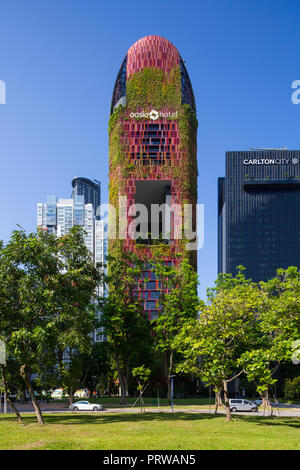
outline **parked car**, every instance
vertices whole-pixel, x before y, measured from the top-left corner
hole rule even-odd
[[[230,406],[230,410],[234,412],[237,411],[246,411],[257,412],[258,410],[258,408],[256,404],[248,400],[244,399],[230,399],[229,402]]]
[[[258,407],[259,406],[261,405],[263,401],[261,397],[259,397],[255,399],[255,403]]]
[[[87,401],[79,401],[77,402],[76,402],[70,406],[70,410],[75,411],[101,411],[102,409],[102,405],[100,404],[93,404]]]

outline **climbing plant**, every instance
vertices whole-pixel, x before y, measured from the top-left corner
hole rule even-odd
[[[147,67],[133,75],[127,82],[126,95],[127,93],[127,105],[131,110],[135,110],[138,108],[143,108],[148,105],[155,108],[161,109],[165,107],[170,108],[171,106],[174,110],[180,107],[181,103],[181,84],[180,69],[178,65],[172,69],[170,73],[166,74],[164,70]]]

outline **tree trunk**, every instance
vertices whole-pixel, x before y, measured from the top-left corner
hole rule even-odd
[[[144,403],[143,400],[142,391],[143,393],[143,388],[141,383],[138,379],[139,398],[140,400],[141,414],[144,410],[145,413]]]
[[[117,367],[118,376],[119,380],[119,385],[121,389],[120,405],[126,405],[126,389],[124,381],[124,377],[123,375],[118,361],[116,361]]]
[[[119,360],[116,357],[116,362],[118,375],[119,381],[119,385],[121,388],[121,392],[120,405],[126,405],[126,396],[128,396],[128,389],[127,378],[125,374],[124,373],[124,369],[126,370],[126,366],[123,370],[120,366]]]
[[[70,408],[73,404],[74,392],[73,388],[69,388],[68,391],[68,396],[69,394],[68,398],[69,406]]]
[[[7,400],[12,410],[14,410],[15,413],[17,417],[18,422],[21,424],[22,422],[22,418],[18,410],[14,404],[13,401],[12,402],[8,396],[7,394],[6,397],[7,395]]]
[[[227,380],[225,380],[223,381],[224,393],[224,398],[226,410],[226,421],[230,421],[232,420],[232,416],[231,414],[229,401],[228,392],[228,385]]]
[[[217,414],[217,412],[219,405],[220,407],[222,406],[221,391],[221,390],[214,389],[216,390],[214,390],[215,394],[215,414]]]
[[[112,396],[114,393],[114,389],[115,385],[114,381],[112,377],[109,377],[108,380],[108,396]]]
[[[125,397],[128,397],[128,381],[127,379],[128,375],[123,374],[124,390],[125,388],[124,393],[125,391]]]
[[[122,373],[121,374],[121,370],[119,373],[118,371],[119,381],[119,382],[121,389],[120,405],[125,405],[127,404],[126,399],[126,386],[124,381],[124,377]]]
[[[270,405],[269,400],[269,393],[267,389],[266,391],[262,392],[261,396],[262,396],[263,415],[265,415],[265,412],[266,408],[268,409]],[[271,416],[272,414],[272,406],[271,408]]]
[[[121,390],[120,405],[126,405],[126,395],[125,388],[123,380],[123,378],[120,374],[119,376],[119,383]]]
[[[31,398],[36,414],[38,423],[44,426],[44,422],[42,414],[40,409],[39,404],[34,393],[30,380],[30,375],[32,375],[28,372],[26,364],[25,364],[21,366],[20,370],[20,374],[22,377],[25,383]]]
[[[19,412],[12,401],[10,399],[8,395],[8,390],[6,376],[5,370],[5,366],[1,366],[3,383],[4,387],[5,394],[8,402],[11,408],[12,409],[13,409],[17,417],[17,419],[19,423],[22,423],[22,418]]]

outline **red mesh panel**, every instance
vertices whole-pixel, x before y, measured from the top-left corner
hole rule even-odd
[[[162,69],[166,72],[170,72],[174,66],[179,65],[179,53],[175,46],[168,40],[159,36],[150,35],[141,39],[131,46],[128,52],[127,67],[127,78],[146,67],[150,67]]]

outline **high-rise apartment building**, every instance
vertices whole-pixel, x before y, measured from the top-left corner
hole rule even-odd
[[[47,196],[46,203],[37,203],[37,225],[60,237],[68,233],[72,227],[78,225],[82,226],[85,232],[84,238],[86,246],[93,255],[94,264],[101,266],[105,266],[105,259],[107,252],[107,223],[100,219],[100,183],[96,184],[85,178],[74,178],[72,182],[73,189],[72,198],[67,199],[63,198],[58,198],[54,195]],[[105,341],[105,335],[101,329],[94,332],[94,341]],[[98,287],[98,295],[103,295],[103,285]]]
[[[258,149],[247,151],[232,151],[226,153],[226,176],[218,180],[218,231],[219,235],[218,258],[218,271],[236,274],[237,265],[243,265],[246,269],[246,275],[256,282],[274,277],[277,268],[286,268],[292,265],[300,267],[300,215],[299,211],[300,201],[300,151],[283,149]]]
[[[66,199],[61,198],[59,199],[52,195],[47,197],[46,204],[38,203],[37,208],[37,225],[46,229],[51,233],[55,233],[59,237],[68,233],[73,226],[78,225],[82,226],[86,232],[84,236],[86,245],[95,258],[95,222],[94,209],[92,204],[84,204],[84,200],[83,196],[75,196],[74,198]]]
[[[124,59],[117,77],[113,93],[109,126],[109,153],[110,203],[120,212],[120,198],[125,199],[125,206],[127,227],[125,235],[121,241],[124,250],[132,251],[155,262],[158,244],[165,263],[169,265],[180,263],[179,253],[186,253],[186,241],[175,233],[182,219],[180,212],[173,211],[169,214],[167,210],[158,218],[150,223],[151,209],[156,205],[172,208],[191,204],[195,227],[195,217],[197,197],[197,122],[194,96],[190,80],[184,62],[175,46],[166,39],[158,36],[148,36],[141,39],[131,46]],[[144,307],[150,319],[156,318],[159,313],[159,303],[161,284],[154,271],[150,269],[140,275],[146,281],[141,289],[136,292],[144,301]],[[135,217],[130,209],[133,205],[141,204],[148,209],[149,218],[140,224],[140,238],[130,230],[134,227],[138,229],[134,222]],[[189,251],[190,258],[196,269],[196,251]],[[116,241],[110,240],[110,250],[114,249]],[[170,235],[165,234],[167,225]]]

